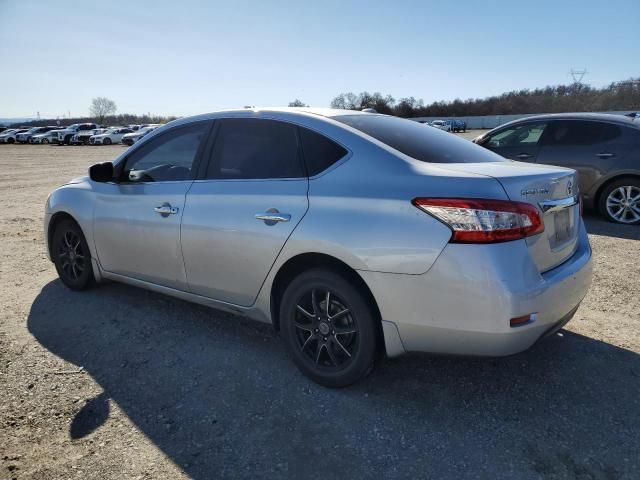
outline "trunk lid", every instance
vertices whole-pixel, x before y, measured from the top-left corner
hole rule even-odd
[[[525,239],[532,257],[540,272],[544,272],[557,266],[570,258],[577,248],[577,241],[580,224],[580,212],[577,174],[575,170],[559,167],[511,161],[501,162],[453,164],[441,165],[446,169],[476,173],[494,178],[501,184],[510,200],[532,204],[539,209],[545,228],[544,232]]]

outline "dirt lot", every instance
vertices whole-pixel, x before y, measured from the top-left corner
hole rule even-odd
[[[328,390],[307,381],[291,363],[270,327],[123,285],[108,284],[80,294],[64,289],[44,253],[42,227],[43,205],[49,191],[67,179],[85,173],[88,165],[113,158],[123,147],[0,146],[1,309],[0,314],[0,479],[245,478],[309,477],[330,478],[640,478],[640,228],[611,225],[588,215],[586,219],[595,258],[595,279],[591,291],[568,328],[522,354],[502,359],[467,359],[414,355],[383,363],[367,380],[349,389]]]

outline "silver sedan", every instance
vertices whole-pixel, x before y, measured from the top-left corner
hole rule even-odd
[[[272,323],[299,369],[318,383],[334,387],[349,385],[367,374],[378,357],[421,351],[450,354],[500,356],[522,351],[547,334],[561,328],[574,314],[591,283],[591,251],[582,219],[576,172],[570,169],[510,161],[465,140],[418,123],[389,116],[351,111],[307,109],[255,109],[221,112],[177,120],[154,131],[112,162],[91,166],[89,176],[76,179],[54,191],[47,200],[44,226],[49,254],[63,283],[78,291],[107,278]]]

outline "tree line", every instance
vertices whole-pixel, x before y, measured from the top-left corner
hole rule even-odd
[[[378,92],[371,93],[366,91],[356,94],[351,92],[338,94],[331,102],[330,107],[351,110],[374,109],[379,113],[393,115],[405,118],[422,117],[450,117],[536,113],[550,113],[625,110],[640,111],[640,77],[614,82],[602,88],[595,88],[582,83],[576,83],[513,91],[494,96],[473,99],[446,101],[438,101],[425,105],[422,99],[407,97],[397,100],[391,95],[384,95]],[[76,123],[95,122],[105,125],[121,125],[151,123],[166,123],[178,117],[171,116],[116,114],[116,104],[112,100],[102,97],[92,99],[89,116],[63,119],[42,119],[14,125],[12,126],[40,126],[55,125],[59,120],[61,127]],[[302,100],[296,99],[289,103],[290,107],[308,107]]]
[[[455,117],[464,116],[497,115],[532,113],[553,113],[620,110],[640,110],[640,76],[624,81],[614,82],[602,88],[595,88],[585,84],[579,83],[513,91],[490,97],[473,99],[446,101],[438,101],[425,105],[422,99],[411,97],[396,99],[390,95],[384,95],[378,92],[341,93],[332,100],[331,107],[353,110],[361,110],[365,108],[374,108],[377,112],[407,118],[427,116]]]

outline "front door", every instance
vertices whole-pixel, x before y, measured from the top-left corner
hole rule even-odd
[[[489,149],[502,156],[509,159],[526,162],[535,162],[539,149],[539,140],[546,126],[546,122],[528,122],[515,125],[496,132],[482,142],[482,146]]]
[[[253,303],[270,269],[291,233],[307,211],[308,203],[307,197],[308,183],[299,153],[297,127],[287,123],[263,119],[236,118],[216,120],[215,142],[204,179],[195,181],[188,193],[182,223],[182,247],[190,292],[241,306],[249,306]]]
[[[180,244],[180,223],[184,210],[186,194],[193,182],[200,149],[209,127],[210,122],[199,122],[188,126],[175,128],[147,142],[126,158],[121,168],[117,167],[118,181],[113,183],[96,184],[96,203],[94,217],[94,235],[98,259],[102,268],[106,271],[177,289],[186,290],[186,279]]]

